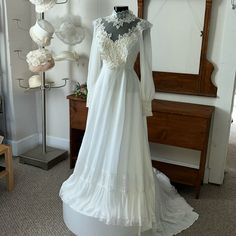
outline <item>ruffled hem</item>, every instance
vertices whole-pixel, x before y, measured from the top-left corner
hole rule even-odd
[[[111,218],[109,219],[105,218],[98,214],[92,214],[82,211],[83,210],[74,209],[72,205],[67,203],[62,199],[65,204],[66,204],[76,212],[85,216],[95,218],[99,221],[105,223],[103,224],[115,226],[116,225],[126,227],[139,227],[141,228],[141,232],[145,232],[151,229],[156,229],[156,227],[151,225],[152,226],[143,226],[138,222],[132,222],[129,220],[121,218],[117,219],[115,218]]]
[[[155,214],[154,210],[155,208],[155,193],[154,186],[145,191],[128,192],[121,191],[120,189],[114,189],[106,188],[101,185],[94,185],[88,182],[83,182],[83,180],[76,180],[76,187],[74,184],[73,174],[62,186],[59,194],[63,202],[78,213],[91,217],[96,218],[100,221],[108,225],[137,226],[141,227],[143,232],[156,227]]]
[[[108,225],[133,226],[138,226],[140,230],[139,235],[144,231],[153,230],[157,236],[170,236],[175,235],[188,228],[199,218],[198,214],[194,212],[192,207],[186,202],[184,198],[180,196],[176,190],[171,184],[167,176],[155,169],[154,168],[155,184],[155,189],[151,187],[146,191],[126,192],[116,189],[105,188],[104,186],[91,184],[91,183],[81,180],[76,180],[75,176],[72,175],[62,186],[60,193],[61,200],[75,211],[83,215],[95,218]],[[155,195],[156,200],[152,199]]]

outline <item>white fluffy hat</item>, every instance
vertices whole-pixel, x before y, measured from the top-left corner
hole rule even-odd
[[[40,75],[34,75],[30,77],[28,81],[29,85],[29,88],[37,88],[41,87],[42,83],[42,80]],[[53,84],[53,82],[46,80],[46,84],[45,84],[46,86],[50,84]]]
[[[29,52],[26,57],[26,61],[28,62],[29,68],[32,72],[43,72],[50,69],[55,65],[54,60],[50,51],[46,50],[48,49],[41,48],[41,49],[34,50]]]
[[[35,11],[39,13],[45,12],[46,11],[53,7],[56,3],[56,0],[29,0],[31,3],[35,5]]]
[[[41,86],[41,79],[40,75],[34,75],[30,77],[28,82],[29,84],[29,88],[36,88]]]
[[[50,45],[51,39],[54,33],[54,28],[51,24],[51,23],[45,20],[41,19],[39,20],[37,20],[34,26],[31,27],[29,32],[32,39],[32,40],[40,46],[46,46]]]

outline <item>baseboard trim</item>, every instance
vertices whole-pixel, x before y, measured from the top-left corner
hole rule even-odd
[[[47,136],[46,140],[47,144],[47,145],[52,147],[61,149],[66,150],[68,151],[69,149],[70,143],[69,139],[66,139],[53,136]],[[39,134],[39,139],[41,143],[42,141],[42,134]]]
[[[35,147],[42,141],[42,134],[39,134],[37,133],[21,139],[17,141],[11,140],[6,140],[6,142],[12,146],[12,150],[13,156],[17,156],[25,152],[26,152]],[[68,139],[60,138],[52,136],[47,136],[47,145],[53,147],[69,151],[69,145],[70,141]]]
[[[7,143],[11,145],[12,146],[12,150],[13,156],[17,156],[33,148],[38,145],[39,141],[39,136],[36,132],[36,134],[34,134],[24,138],[17,141],[11,140],[7,140]]]

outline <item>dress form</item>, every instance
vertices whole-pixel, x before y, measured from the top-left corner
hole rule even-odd
[[[79,213],[72,209],[70,206],[63,202],[63,215],[64,221],[67,226],[75,235],[84,236],[118,236],[154,236],[152,230],[150,230],[141,234],[140,227],[136,226],[128,226],[130,227],[119,225],[108,225],[96,219]],[[113,42],[118,41],[119,37],[130,32],[136,26],[140,20],[138,17],[130,22],[122,22],[122,19],[126,18],[130,13],[130,11],[124,7],[120,8],[114,9],[112,14],[109,20],[102,18],[101,23],[102,23],[107,34],[111,35],[110,38]],[[132,17],[134,16],[132,13]]]

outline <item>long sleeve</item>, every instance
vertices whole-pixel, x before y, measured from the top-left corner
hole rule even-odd
[[[96,22],[93,22],[94,28],[93,34],[93,38],[91,48],[89,60],[88,69],[87,84],[88,94],[87,96],[86,107],[89,107],[92,100],[93,93],[95,84],[99,75],[101,68],[101,59],[99,50],[96,36],[95,35],[95,31],[96,27],[95,26]]]
[[[155,88],[153,80],[152,71],[152,57],[151,42],[150,31],[150,27],[142,31],[142,34],[140,42],[140,59],[141,79],[141,94],[143,111],[143,115],[148,116],[152,116],[152,100],[154,99],[155,93]]]

